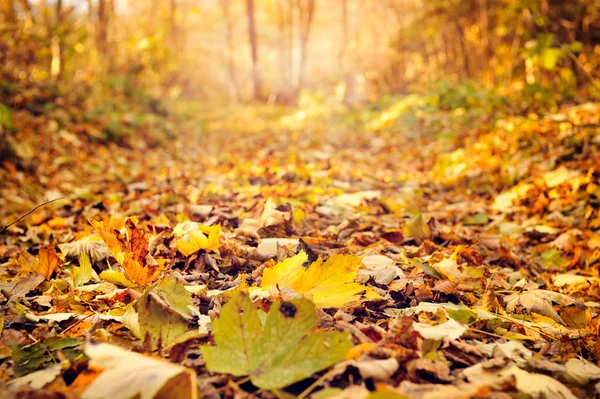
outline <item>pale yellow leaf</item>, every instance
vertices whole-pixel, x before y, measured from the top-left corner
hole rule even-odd
[[[186,256],[188,256],[202,249],[213,250],[211,251],[217,250],[220,246],[220,239],[222,227],[219,225],[207,226],[197,223],[189,221],[186,221],[175,226],[173,233],[176,240],[176,246],[180,253]]]

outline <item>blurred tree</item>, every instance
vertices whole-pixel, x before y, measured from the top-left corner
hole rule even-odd
[[[477,83],[484,89],[495,89],[504,95],[517,98],[524,108],[551,104],[557,99],[575,101],[600,95],[600,3],[596,0],[577,0],[566,2],[558,0],[384,0],[346,0],[319,2],[312,0],[227,0],[200,2],[193,0],[152,0],[143,2],[131,0],[0,0],[0,72],[33,82],[44,81],[58,83],[62,90],[103,81],[122,88],[143,88],[159,98],[183,95],[204,99],[239,102],[242,98],[265,99],[282,104],[298,104],[298,97],[321,101],[329,95],[348,104],[376,99],[384,95]]]
[[[107,41],[108,21],[109,20],[107,6],[106,4],[107,0],[98,0],[97,11],[97,46],[99,51],[104,57],[108,57],[108,45]]]
[[[241,102],[240,92],[237,80],[236,68],[234,54],[232,18],[230,8],[230,0],[221,0],[223,9],[223,13],[225,24],[225,39],[227,55],[227,68],[229,76],[229,87],[230,99],[236,102]]]
[[[56,0],[55,17],[56,22],[53,31],[53,35],[51,41],[51,50],[52,56],[50,73],[55,81],[60,81],[62,75],[63,65],[63,59],[61,31],[63,30],[63,13],[62,0]]]
[[[315,0],[297,0],[297,5],[299,13],[300,35],[300,55],[296,91],[297,95],[301,92],[304,86],[306,65],[308,54],[308,47],[309,39],[315,8]]]
[[[252,65],[253,94],[253,100],[257,101],[262,99],[261,86],[260,74],[258,62],[258,53],[256,31],[255,23],[254,0],[246,0],[249,41],[251,51]]]

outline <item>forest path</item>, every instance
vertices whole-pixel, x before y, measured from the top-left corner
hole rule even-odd
[[[379,294],[383,300],[349,297],[342,308],[319,311],[322,325],[352,332],[355,344],[376,341],[368,360],[397,358],[401,394],[418,398],[416,391],[425,389],[438,398],[449,388],[448,382],[460,382],[462,369],[469,366],[476,377],[461,388],[474,393],[490,378],[511,384],[514,368],[536,353],[540,358],[514,378],[538,378],[552,367],[568,372],[564,362],[578,355],[593,361],[600,353],[596,340],[599,296],[597,263],[600,257],[597,174],[600,146],[595,130],[573,129],[558,134],[556,122],[513,118],[495,125],[475,124],[451,140],[437,133],[439,129],[383,129],[368,132],[319,123],[309,127],[291,127],[283,123],[238,121],[215,119],[212,125],[201,118],[185,117],[176,122],[153,116],[149,123],[132,123],[128,116],[120,126],[131,135],[103,142],[95,126],[74,122],[59,127],[45,114],[18,131],[21,149],[36,148],[19,166],[7,164],[2,195],[4,220],[14,219],[39,196],[64,198],[41,208],[9,228],[2,236],[0,259],[5,293],[28,281],[29,257],[60,248],[60,268],[49,271],[48,281],[27,287],[25,311],[35,315],[27,320],[15,313],[6,314],[4,333],[12,344],[32,344],[31,336],[20,332],[21,323],[39,340],[53,336],[56,328],[72,337],[83,338],[87,329],[127,348],[143,349],[133,327],[120,319],[108,318],[82,322],[80,329],[67,320],[62,325],[31,321],[50,312],[66,314],[78,321],[88,313],[121,314],[145,289],[169,296],[147,282],[157,280],[157,274],[131,274],[99,240],[120,248],[145,248],[165,266],[164,282],[174,278],[195,293],[184,295],[202,315],[216,317],[231,288],[248,286],[259,289],[265,270],[303,250],[316,259],[341,254],[363,257],[364,268],[350,278]],[[171,352],[170,359],[195,369],[207,389],[222,389],[230,378],[225,373],[213,378],[204,364],[180,357],[188,353],[197,357],[197,341],[181,353]],[[190,254],[181,245],[181,230],[194,227],[206,233]],[[511,390],[532,393],[531,389],[570,391],[561,384],[572,381],[561,377],[550,384],[518,385]],[[92,258],[89,279],[75,288],[70,285],[82,270],[80,254],[88,249]],[[263,292],[262,306],[295,293],[288,287],[279,287],[276,293]],[[506,374],[476,368],[486,360],[500,362]],[[429,120],[452,121],[450,114],[422,114]],[[53,129],[55,140],[50,142],[32,132]],[[596,373],[593,364],[577,360],[571,367],[585,367]],[[112,234],[128,243],[121,247],[107,239]],[[579,383],[574,389],[592,393],[593,386]],[[416,387],[407,382],[425,383],[432,380],[444,383]],[[107,263],[122,277],[107,276]],[[420,358],[426,349],[435,360]],[[88,135],[87,142],[72,132]],[[382,377],[388,384],[398,385],[388,377]]]

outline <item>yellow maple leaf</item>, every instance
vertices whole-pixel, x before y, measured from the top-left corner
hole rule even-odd
[[[91,221],[92,224],[107,246],[112,255],[119,263],[123,268],[128,279],[140,286],[145,286],[157,280],[163,268],[164,267],[151,257],[148,252],[148,238],[134,223],[131,219],[127,219],[125,224],[129,237],[129,241],[117,230],[105,226],[103,222]]]
[[[350,255],[333,255],[325,262],[320,258],[307,267],[303,266],[308,259],[307,253],[301,252],[299,254],[275,265],[273,269],[266,269],[263,274],[261,289],[266,290],[281,289],[287,286],[299,294],[311,298],[317,307],[330,308],[339,308],[351,302],[376,299],[382,299],[382,297],[369,287],[364,286],[353,281],[362,263],[362,258]]]
[[[175,225],[173,233],[176,239],[176,246],[180,253],[186,256],[188,256],[202,249],[215,250],[220,247],[220,237],[222,229],[221,225],[205,226],[203,224],[188,221]]]

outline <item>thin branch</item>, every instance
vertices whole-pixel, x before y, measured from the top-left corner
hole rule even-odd
[[[0,234],[4,233],[10,227],[26,217],[38,209],[46,205],[62,199],[64,199],[64,197],[60,197],[52,200],[48,200],[36,206],[35,207],[12,222],[5,226],[0,230]]]

